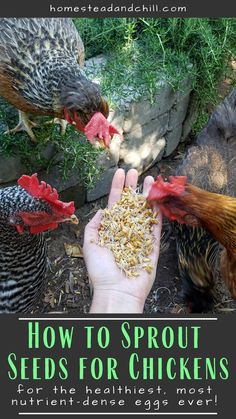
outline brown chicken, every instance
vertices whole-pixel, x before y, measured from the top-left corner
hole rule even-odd
[[[214,271],[218,249],[218,242],[224,246],[220,261],[222,275],[232,295],[236,300],[236,197],[236,147],[236,90],[235,88],[215,110],[206,126],[198,137],[196,146],[190,147],[185,158],[177,171],[177,176],[169,178],[169,182],[164,182],[162,178],[158,177],[152,188],[148,197],[149,201],[156,201],[164,214],[172,221],[176,221],[174,227],[176,238],[179,269],[184,282],[184,292],[191,311],[200,312],[208,308],[213,298],[212,291],[214,280]]]
[[[36,126],[28,119],[27,113],[38,115],[49,115],[61,119],[65,119],[70,123],[75,125],[77,129],[85,133],[87,138],[91,143],[96,136],[104,141],[105,146],[109,146],[110,137],[119,132],[107,122],[109,111],[108,103],[101,95],[99,87],[86,77],[82,69],[84,62],[84,47],[81,39],[71,19],[63,18],[0,18],[0,94],[20,111],[20,121],[16,128],[8,131],[12,133],[25,130],[33,141],[37,141],[31,127]]]

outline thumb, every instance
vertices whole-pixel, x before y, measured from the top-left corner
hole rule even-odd
[[[94,241],[95,243],[98,239],[98,233],[100,226],[102,218],[102,210],[100,209],[90,221],[87,225],[85,229],[84,242],[85,245]]]

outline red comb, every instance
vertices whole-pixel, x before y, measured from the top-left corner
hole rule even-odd
[[[178,196],[182,195],[185,190],[185,188],[187,180],[186,176],[169,176],[169,182],[164,182],[162,176],[158,176],[156,180],[153,184],[150,191],[147,199],[150,201],[155,200],[159,201],[160,200],[168,196]]]
[[[18,185],[25,189],[30,195],[36,198],[44,200],[51,204],[56,211],[62,215],[69,216],[73,215],[75,210],[74,202],[65,203],[59,200],[59,196],[57,190],[44,182],[45,181],[39,182],[37,174],[33,174],[32,176],[24,175],[18,180]]]
[[[117,129],[112,125],[107,120],[102,113],[98,112],[93,115],[93,116],[88,123],[84,129],[84,132],[88,140],[91,144],[96,137],[104,141],[105,147],[109,147],[110,140],[113,136],[115,134],[121,135]]]

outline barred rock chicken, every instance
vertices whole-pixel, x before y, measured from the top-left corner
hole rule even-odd
[[[0,190],[0,313],[19,312],[29,312],[36,304],[42,292],[45,285],[45,278],[47,267],[47,254],[44,237],[42,233],[47,230],[57,228],[58,224],[65,221],[70,221],[77,224],[77,219],[74,213],[74,202],[66,203],[59,200],[57,191],[44,182],[39,183],[36,173],[30,177],[25,175],[20,178],[18,182],[18,186],[8,187]]]
[[[84,49],[82,41],[71,19],[63,18],[0,18],[0,95],[20,110],[20,121],[16,128],[7,132],[15,133],[20,130],[26,130],[32,141],[37,141],[31,127],[36,125],[29,120],[26,113],[38,115],[49,115],[61,119],[65,119],[71,124],[75,124],[77,129],[84,132],[87,138],[92,143],[96,137],[104,141],[105,146],[109,146],[110,137],[119,132],[107,122],[109,111],[108,104],[101,94],[98,86],[86,78],[81,68],[84,62]]]
[[[232,295],[236,300],[236,164],[236,90],[235,88],[215,110],[206,126],[197,138],[197,145],[190,148],[177,172],[177,176],[170,177],[168,182],[164,182],[159,176],[151,189],[148,200],[158,202],[164,214],[172,221],[178,221],[173,225],[176,237],[178,261],[181,276],[184,281],[184,290],[191,312],[200,312],[208,309],[213,300],[212,289],[214,284],[215,266],[219,246],[218,242],[224,246],[220,261],[222,276]]]

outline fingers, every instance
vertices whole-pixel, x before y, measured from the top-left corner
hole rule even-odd
[[[114,175],[111,187],[111,191],[109,197],[108,203],[108,207],[110,207],[121,198],[122,190],[123,192],[124,185],[131,187],[135,189],[137,185],[138,177],[138,173],[136,170],[132,169],[128,171],[126,178],[125,177],[125,171],[122,169],[118,169]],[[98,232],[100,225],[102,216],[102,212],[100,209],[88,224],[86,225],[84,241],[85,244],[89,242],[98,240]]]
[[[98,239],[98,233],[102,217],[102,210],[99,210],[86,226],[85,231],[84,240],[84,244],[94,242],[96,243]]]
[[[157,213],[158,214],[157,216],[158,224],[156,225],[154,225],[154,232],[155,230],[158,235],[161,228],[162,222],[162,215],[160,209],[159,209],[157,204],[153,203],[152,206],[153,211]],[[152,185],[154,183],[154,179],[152,176],[148,176],[144,179],[143,188],[143,194],[146,198],[148,195]]]
[[[133,188],[131,189],[136,189],[138,180],[138,174],[137,170],[133,169],[129,170],[125,176],[125,171],[122,169],[118,169],[115,174],[113,178],[110,195],[109,194],[108,205],[109,208],[113,206],[115,202],[116,202],[121,199],[121,195],[123,191],[124,186],[129,187]]]
[[[109,208],[113,206],[115,202],[117,202],[121,197],[122,192],[124,187],[125,179],[125,171],[122,169],[118,169],[115,174],[113,178],[111,189],[108,201],[108,206]]]
[[[144,179],[143,188],[143,194],[146,198],[148,195],[152,185],[154,182],[154,178],[152,176],[148,176]]]
[[[126,187],[130,187],[135,190],[137,188],[138,178],[138,174],[137,170],[133,169],[131,169],[127,172],[125,184]]]

